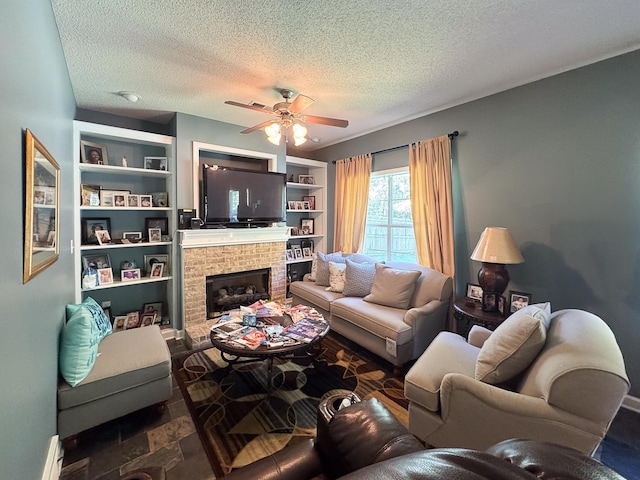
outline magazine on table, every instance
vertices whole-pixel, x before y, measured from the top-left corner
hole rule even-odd
[[[257,329],[253,329],[242,336],[233,340],[251,349],[255,349],[262,344],[266,337],[264,333]]]
[[[283,334],[291,338],[307,343],[311,342],[316,337],[324,330],[325,326],[314,319],[304,318],[284,329]]]
[[[242,330],[244,327],[241,323],[234,321],[231,320],[216,324],[211,327],[211,331],[218,336],[224,336],[224,337],[232,335]]]

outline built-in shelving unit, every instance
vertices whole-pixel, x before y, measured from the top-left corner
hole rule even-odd
[[[173,261],[176,257],[175,238],[176,229],[175,188],[175,142],[174,137],[83,122],[74,122],[74,189],[76,193],[74,203],[74,233],[73,248],[76,276],[75,283],[76,301],[80,302],[90,296],[104,306],[109,305],[112,317],[123,315],[136,310],[141,311],[145,303],[162,303],[161,323],[166,337],[174,336],[173,323],[176,313],[176,298]],[[139,203],[129,206],[129,196],[123,206],[107,205],[83,205],[83,185],[101,191],[127,192],[133,195],[153,195],[167,200],[151,206],[142,206],[142,197],[138,197]],[[107,259],[111,267],[113,282],[89,286],[83,283],[83,271],[87,264],[97,259],[99,263]],[[84,163],[81,151],[96,144],[104,157],[103,164]],[[98,225],[109,231],[110,243],[97,244],[89,231]],[[156,259],[165,260],[162,275],[154,277],[149,270],[149,261]],[[121,267],[132,267],[140,270],[138,279],[121,280]],[[148,226],[155,227],[162,226],[164,231],[158,241],[150,241]],[[130,234],[141,233],[142,240],[126,244],[125,233]],[[152,162],[161,162],[160,167]]]
[[[292,229],[288,244],[293,248],[298,247],[304,252],[304,248],[310,248],[312,254],[315,250],[325,252],[326,218],[326,196],[327,166],[324,162],[296,157],[287,156],[286,160],[287,168],[287,225]],[[294,258],[287,258],[287,265],[303,264],[300,270],[294,270],[296,278],[309,270],[312,259],[311,255],[296,258],[294,253]],[[313,233],[303,233],[303,227],[312,221]],[[313,208],[306,202],[305,197],[313,197]],[[305,181],[305,177],[313,179]],[[292,275],[292,268],[289,268],[290,272]]]

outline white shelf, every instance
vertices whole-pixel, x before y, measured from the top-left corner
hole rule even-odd
[[[116,211],[120,212],[125,211],[171,211],[174,209],[171,207],[138,207],[134,208],[130,207],[111,207],[89,206],[81,206],[80,210],[105,211]]]
[[[138,242],[140,243],[118,244],[89,245],[81,245],[80,248],[81,251],[99,250],[108,249],[131,248],[133,247],[137,248],[152,247],[166,245],[172,245],[174,242]]]
[[[90,172],[102,174],[130,175],[155,177],[162,178],[167,178],[171,176],[172,172],[168,171],[138,168],[134,167],[126,167],[111,165],[99,165],[83,163],[79,163],[79,170],[82,172]]]
[[[323,189],[324,187],[323,185],[309,184],[305,184],[294,182],[287,182],[287,189],[302,189],[306,190]]]
[[[325,211],[316,209],[313,210],[307,209],[308,210],[294,209],[287,209],[287,213],[322,213]]]
[[[122,287],[129,287],[129,286],[145,284],[161,282],[166,282],[172,280],[173,276],[164,276],[162,277],[154,277],[156,278],[145,277],[138,280],[123,281],[115,279],[113,283],[109,284],[101,285],[86,289],[82,289],[82,292],[87,292],[106,289]]]

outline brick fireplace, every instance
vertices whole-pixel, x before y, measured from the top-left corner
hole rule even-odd
[[[204,342],[208,342],[208,333],[211,321],[207,321],[206,290],[207,277],[265,269],[269,270],[269,290],[272,300],[284,302],[286,295],[286,268],[285,253],[287,236],[287,227],[268,227],[264,228],[197,230],[180,231],[180,238],[183,328],[185,333],[185,340],[189,348],[196,348]]]

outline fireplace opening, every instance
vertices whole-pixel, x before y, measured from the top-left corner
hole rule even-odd
[[[207,319],[211,318],[222,312],[249,305],[256,301],[269,299],[269,288],[270,268],[257,270],[210,276],[206,277],[206,289]]]

